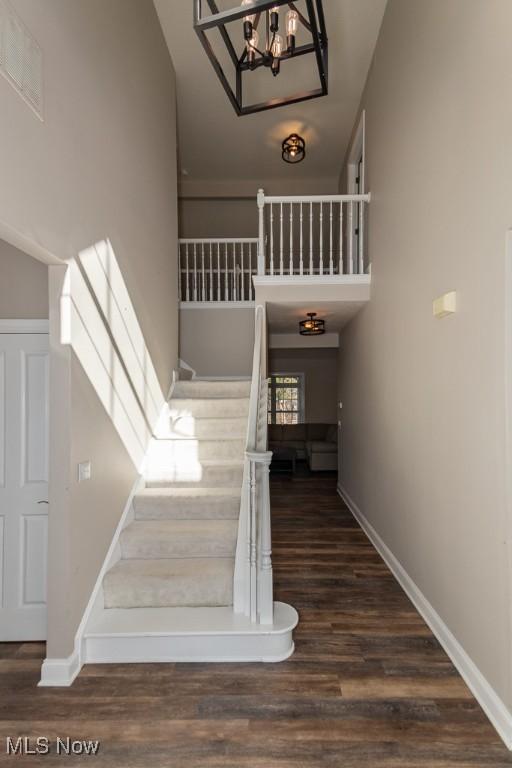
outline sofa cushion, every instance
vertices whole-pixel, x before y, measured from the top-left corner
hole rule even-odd
[[[307,425],[307,440],[324,440],[327,427],[327,424],[317,423],[311,423]]]
[[[308,441],[307,447],[308,449],[308,453],[337,453],[337,445],[335,442],[325,441]]]
[[[330,424],[332,425],[328,425],[325,436],[325,440],[328,442],[336,442],[337,440],[337,426],[334,424]]]
[[[282,434],[281,439],[283,442],[296,441],[300,441],[305,442],[307,435],[307,430],[305,424],[290,424],[282,426]]]

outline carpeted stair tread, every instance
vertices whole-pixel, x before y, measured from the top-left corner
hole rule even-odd
[[[121,560],[106,574],[103,582],[105,607],[112,608],[191,606],[219,606],[232,604],[234,558],[187,558],[185,559],[137,559]]]
[[[234,520],[212,519],[210,520],[168,520],[134,521],[123,530],[120,539],[122,559],[174,558],[234,557],[235,553],[238,528],[238,521]]]
[[[164,487],[168,485],[182,486],[180,487],[195,485],[205,487],[227,486],[241,489],[243,470],[243,461],[223,460],[206,460],[187,466],[171,466],[167,469],[160,469],[149,468],[146,472],[146,487]]]
[[[249,407],[249,397],[225,398],[207,398],[203,397],[185,398],[173,398],[168,402],[169,415],[172,419],[184,416],[191,416],[197,418],[207,418],[248,417]]]
[[[181,519],[234,519],[238,520],[240,507],[240,489],[236,487],[219,487],[215,488],[201,487],[176,487],[171,486],[160,488],[146,488],[135,495],[133,504],[136,520]]]
[[[189,380],[187,381],[177,381],[174,386],[172,394],[172,400],[180,398],[230,398],[249,397],[250,393],[251,382],[246,380]]]

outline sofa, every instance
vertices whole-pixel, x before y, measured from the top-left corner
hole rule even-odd
[[[309,423],[284,425],[270,424],[268,428],[268,436],[269,450],[279,453],[280,449],[295,448],[298,459],[306,460],[310,469],[314,471],[337,470],[337,426],[333,424]]]

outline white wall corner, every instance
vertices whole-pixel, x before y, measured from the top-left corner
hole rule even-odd
[[[42,665],[41,672],[41,678],[38,684],[41,687],[65,687],[71,685],[81,669],[80,655],[76,648],[71,655],[66,658],[54,659],[45,659]]]
[[[382,557],[398,582],[432,631],[477,700],[500,737],[508,749],[512,751],[512,714],[469,656],[433,607],[371,524],[345,489],[339,484],[336,489],[368,538]]]
[[[91,618],[103,609],[103,580],[106,573],[120,557],[119,538],[122,530],[131,520],[133,512],[133,499],[135,495],[143,485],[143,477],[139,473],[134,483],[114,534],[112,540],[97,578],[75,636],[73,653],[68,658],[46,658],[42,664],[40,681],[38,685],[44,687],[61,687],[70,686],[80,671],[84,663],[84,656],[82,651],[84,634]]]

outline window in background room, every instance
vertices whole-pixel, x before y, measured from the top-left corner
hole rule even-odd
[[[300,373],[291,374],[287,373],[276,373],[270,375],[269,381],[268,400],[268,424],[295,424],[304,422],[304,374]]]

